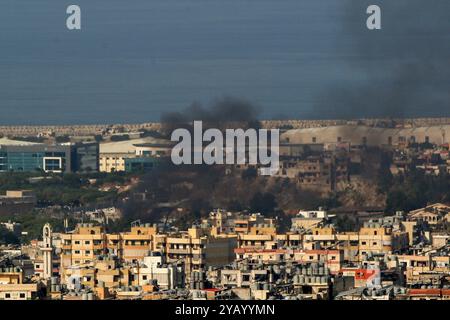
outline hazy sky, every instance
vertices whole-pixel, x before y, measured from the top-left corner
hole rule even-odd
[[[194,101],[207,102],[218,96],[228,95],[246,98],[261,108],[263,118],[324,118],[378,116],[425,116],[450,115],[450,0],[402,0],[388,1],[340,0],[26,0],[2,0],[0,8],[0,124],[108,123],[158,121],[162,112],[183,109]],[[368,31],[366,27],[366,7],[374,2],[382,7],[382,31]],[[66,30],[66,7],[71,4],[79,4],[82,10],[82,31]]]

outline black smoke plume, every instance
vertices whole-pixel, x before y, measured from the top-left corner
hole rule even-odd
[[[214,100],[210,105],[205,106],[200,103],[195,102],[183,110],[176,112],[164,113],[161,117],[162,130],[168,136],[175,128],[184,128],[191,129],[193,121],[203,121],[203,128],[217,128],[223,130],[229,128],[259,128],[260,124],[258,119],[261,109],[256,106],[247,100],[240,98],[225,96]]]
[[[337,49],[338,52],[341,46],[350,46],[354,48],[353,57],[343,57],[353,68],[355,77],[362,78],[360,85],[351,85],[343,81],[339,84],[322,92],[317,106],[326,117],[350,119],[368,117],[384,118],[425,117],[441,117],[450,115],[450,92],[447,87],[450,81],[450,0],[397,0],[393,1],[385,0],[374,1],[368,0],[357,1],[347,0],[340,38]],[[382,30],[367,30],[366,25],[366,8],[372,4],[377,4],[381,9]]]

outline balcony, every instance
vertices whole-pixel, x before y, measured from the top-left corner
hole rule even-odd
[[[182,249],[168,248],[167,251],[168,254],[185,254],[183,255],[189,254],[191,253],[191,249],[187,248],[188,249]]]

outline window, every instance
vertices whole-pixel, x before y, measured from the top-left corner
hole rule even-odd
[[[25,293],[20,293],[19,297],[20,295],[20,298],[24,299],[26,297]]]
[[[47,171],[61,171],[62,169],[62,159],[60,158],[44,158],[44,170]]]
[[[80,241],[75,241],[75,244],[78,245],[80,244]]]
[[[85,244],[88,245],[90,244],[90,241],[85,241]]]
[[[11,298],[10,294],[8,293],[6,293],[5,296],[6,300],[7,299]]]
[[[364,241],[363,240],[362,245],[366,245],[366,242]]]
[[[143,280],[147,280],[147,275],[143,275]]]

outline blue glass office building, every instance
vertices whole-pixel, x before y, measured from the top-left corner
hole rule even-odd
[[[40,171],[60,173],[72,171],[71,162],[71,147],[67,145],[49,145],[40,144],[36,145],[25,145],[21,146],[15,145],[14,146],[4,145],[0,146],[0,172],[27,172]]]

